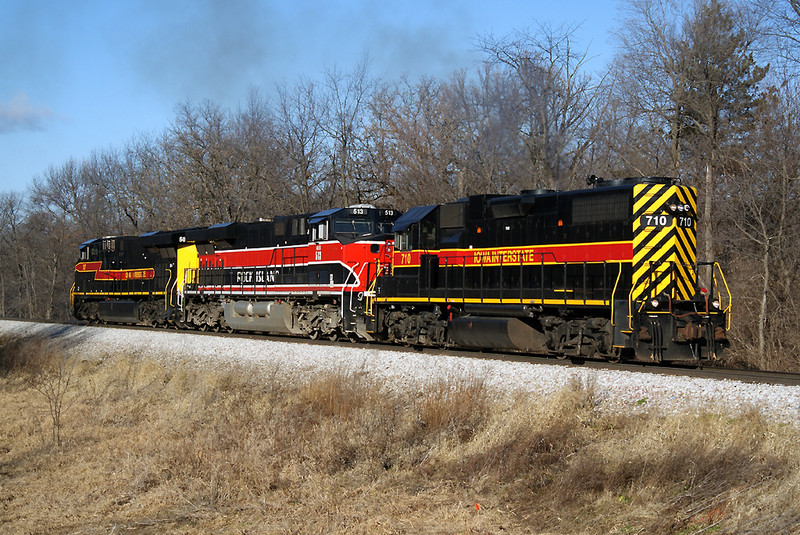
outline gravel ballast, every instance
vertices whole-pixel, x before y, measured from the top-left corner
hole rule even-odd
[[[576,382],[592,385],[597,396],[599,410],[636,412],[656,410],[671,413],[700,410],[734,415],[741,412],[755,409],[780,422],[800,424],[800,387],[744,383],[739,381],[683,377],[624,371],[590,369],[518,362],[509,362],[404,351],[354,348],[346,345],[326,346],[306,343],[210,336],[180,331],[118,329],[0,320],[0,335],[46,337],[62,343],[74,355],[86,359],[100,359],[119,354],[131,354],[146,358],[184,362],[208,369],[223,369],[234,365],[294,372],[335,371],[371,374],[401,388],[424,389],[426,385],[442,380],[477,379],[483,381],[488,389],[503,394],[526,392],[548,395]]]

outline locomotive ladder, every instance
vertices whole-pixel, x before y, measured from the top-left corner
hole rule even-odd
[[[376,290],[375,290],[380,272],[380,261],[376,261],[376,275],[373,279],[368,288],[364,293],[365,301],[365,315],[369,317],[374,317],[374,313],[373,308],[376,295]]]

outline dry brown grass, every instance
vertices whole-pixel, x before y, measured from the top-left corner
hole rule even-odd
[[[61,446],[53,441],[45,398],[29,381],[34,367],[67,358],[61,348],[42,340],[0,339],[0,533],[336,533],[340,534],[411,533],[452,534],[521,533],[800,533],[800,457],[798,428],[769,423],[755,412],[734,418],[713,414],[677,416],[604,414],[591,384],[573,384],[551,399],[520,395],[514,399],[493,399],[484,383],[474,377],[432,383],[417,391],[397,393],[373,377],[357,372],[301,374],[274,368],[255,375],[251,370],[203,371],[186,364],[168,364],[115,354],[100,362],[73,362],[74,379],[65,397],[71,401],[62,415]]]

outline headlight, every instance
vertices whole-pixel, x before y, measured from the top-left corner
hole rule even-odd
[[[658,308],[660,304],[660,301],[657,299],[652,299],[650,305],[654,308]]]
[[[720,301],[716,299],[711,302],[711,306],[716,309],[719,309],[720,307]]]
[[[669,210],[672,212],[674,212],[678,210],[678,205],[674,203],[671,203],[669,206]]]

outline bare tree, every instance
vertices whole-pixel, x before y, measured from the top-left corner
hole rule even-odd
[[[752,12],[761,18],[758,28],[767,41],[768,54],[773,58],[783,64],[787,77],[796,78],[800,73],[800,0],[756,0],[752,5]]]
[[[457,124],[455,147],[458,164],[458,188],[457,195],[461,197],[470,194],[492,192],[507,192],[524,188],[525,184],[520,182],[521,172],[526,166],[526,151],[518,135],[517,122],[520,97],[517,84],[503,72],[490,64],[486,64],[472,77],[465,71],[456,72],[443,87],[443,106],[450,110],[449,114]]]
[[[66,356],[61,348],[56,347],[52,344],[42,344],[36,346],[40,353],[33,358],[27,365],[28,371],[28,381],[32,388],[44,397],[48,405],[48,413],[50,417],[52,442],[59,448],[63,445],[63,421],[64,413],[69,409],[76,399],[74,389],[76,360]]]
[[[490,36],[480,39],[480,46],[492,60],[508,67],[518,80],[520,95],[520,113],[519,134],[528,151],[531,186],[558,187],[568,179],[574,163],[586,146],[580,134],[596,98],[596,86],[585,70],[587,55],[586,50],[576,50],[573,42],[574,28],[562,27],[556,29],[541,25],[535,32],[518,32],[509,37],[498,39]]]
[[[278,88],[277,141],[280,151],[279,164],[272,169],[278,175],[282,175],[290,190],[290,194],[293,201],[292,208],[302,213],[310,211],[318,206],[320,190],[324,181],[323,162],[324,133],[321,125],[317,118],[322,115],[320,97],[315,85],[309,81],[303,81],[290,90],[285,86]]]
[[[335,69],[327,71],[325,76],[326,98],[326,113],[319,117],[320,124],[329,137],[331,143],[330,154],[329,183],[331,198],[337,199],[340,204],[348,205],[354,202],[361,202],[360,191],[363,185],[358,182],[358,153],[364,144],[365,120],[370,96],[374,88],[374,84],[369,75],[368,59],[363,59],[352,72],[345,74]]]
[[[408,81],[384,90],[375,105],[382,119],[384,138],[389,145],[388,151],[395,165],[395,176],[394,185],[397,208],[405,209],[412,205],[451,201],[458,198],[459,170],[454,146],[457,138],[458,124],[451,115],[449,110],[442,106],[441,85],[432,79],[423,79],[412,86]]]
[[[371,96],[369,103],[369,113],[370,121],[366,126],[361,154],[361,173],[360,182],[373,185],[372,191],[367,192],[370,198],[370,202],[393,205],[396,197],[395,178],[396,166],[395,155],[392,150],[393,142],[389,134],[389,119],[387,115],[384,98],[390,92],[388,85],[376,86]]]
[[[180,181],[172,186],[186,188],[192,194],[190,208],[194,210],[195,224],[208,224],[240,220],[248,197],[249,185],[242,182],[238,172],[228,115],[220,107],[208,101],[197,107],[187,103],[179,106],[177,117],[170,130],[168,160],[173,176]]]
[[[167,171],[162,141],[150,136],[140,135],[128,141],[120,150],[110,149],[94,155],[88,164],[88,170],[103,190],[111,209],[113,218],[108,220],[108,224],[115,220],[121,232],[139,233],[167,226],[184,226],[191,223],[183,215],[181,210],[175,210],[175,205],[181,206],[186,205],[183,189],[171,186],[172,177]]]
[[[737,301],[747,303],[740,310],[736,330],[738,342],[745,348],[743,361],[763,369],[799,369],[800,365],[796,355],[800,340],[793,334],[800,315],[797,290],[800,276],[796,268],[797,245],[800,240],[800,152],[796,149],[800,141],[800,123],[793,110],[797,104],[797,95],[776,92],[771,95],[760,108],[748,142],[747,156],[738,160],[735,178],[730,177],[720,226],[723,246],[731,252],[725,260],[738,270],[733,282]]]
[[[584,153],[580,167],[576,166],[581,172],[578,176],[596,175],[606,177],[650,176],[669,176],[675,173],[673,158],[669,143],[665,142],[663,123],[651,114],[636,116],[616,93],[611,85],[606,97],[598,100],[598,105],[593,111],[589,119],[591,126],[589,132],[591,142]]]
[[[242,183],[247,189],[240,218],[252,220],[261,217],[273,215],[277,212],[285,211],[284,204],[288,197],[290,189],[283,175],[274,171],[281,168],[282,156],[278,140],[276,120],[268,101],[260,95],[257,90],[251,88],[245,107],[239,109],[232,119],[230,132],[233,139],[234,160],[237,173],[234,178]]]
[[[672,0],[633,0],[626,5],[627,15],[617,36],[620,51],[612,68],[615,76],[614,91],[615,97],[626,111],[621,114],[621,118],[627,118],[636,133],[653,129],[668,142],[670,160],[665,174],[678,175],[680,171],[682,130],[681,109],[677,96],[681,86],[681,74],[677,50],[680,39],[680,29],[678,23],[683,17],[681,8]],[[641,169],[643,175],[652,173],[652,165],[650,170]]]
[[[29,288],[23,281],[23,245],[20,234],[20,229],[23,225],[26,216],[24,206],[25,201],[22,195],[14,192],[0,194],[0,315],[4,316],[17,317],[23,315],[22,303],[24,294]]]

